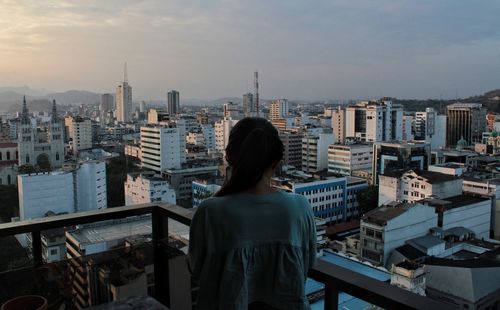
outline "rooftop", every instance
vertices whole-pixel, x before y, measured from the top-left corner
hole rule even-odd
[[[437,237],[430,235],[426,235],[424,236],[408,240],[407,243],[422,251],[428,252],[427,251],[427,250],[441,244],[445,244],[445,241]]]
[[[85,245],[121,239],[127,236],[142,235],[147,235],[152,233],[151,217],[149,215],[145,216],[108,221],[78,226],[75,230],[66,232],[69,234],[81,244]]]
[[[399,203],[399,204],[388,206],[390,205],[384,205],[370,211],[363,216],[362,220],[368,222],[374,223],[380,225],[385,225],[388,221],[393,219],[404,213],[411,208],[415,206],[415,204],[405,203]]]
[[[394,170],[384,173],[384,176],[399,178],[404,175],[409,176],[413,173],[420,177],[424,178],[428,183],[433,184],[451,181],[459,179],[459,178],[452,175],[431,171],[420,170],[414,169],[416,170],[410,170],[405,172],[404,170]]]
[[[489,198],[484,198],[466,194],[455,196],[444,199],[426,198],[419,201],[424,204],[433,207],[441,207],[448,210],[469,205],[483,202],[489,200]]]

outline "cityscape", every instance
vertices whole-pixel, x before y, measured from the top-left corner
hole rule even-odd
[[[308,200],[315,217],[317,240],[317,266],[309,271],[305,292],[312,309],[500,309],[500,88],[466,90],[454,89],[445,97],[425,92],[416,100],[399,90],[397,96],[381,90],[386,96],[366,92],[311,96],[298,94],[302,87],[289,86],[290,97],[281,89],[275,92],[270,85],[280,85],[271,65],[243,71],[239,87],[221,88],[219,99],[192,99],[200,94],[170,85],[185,85],[186,81],[165,83],[159,96],[144,85],[133,69],[141,66],[123,58],[115,68],[99,67],[101,71],[119,72],[114,83],[99,87],[108,91],[70,90],[41,83],[28,86],[0,87],[0,301],[6,309],[111,309],[115,307],[150,309],[195,309],[198,289],[192,280],[186,258],[189,245],[189,224],[200,203],[218,192],[230,175],[225,152],[232,128],[247,116],[267,119],[278,131],[284,147],[283,156],[270,182],[274,190],[302,195]],[[87,85],[73,85],[73,89],[84,89]],[[213,72],[213,79],[224,78]]]

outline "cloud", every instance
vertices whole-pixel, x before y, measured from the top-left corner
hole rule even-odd
[[[494,79],[488,66],[498,68],[499,60],[497,55],[500,32],[500,21],[496,15],[500,8],[498,1],[432,0],[381,0],[377,1],[323,0],[314,1],[292,0],[285,1],[267,0],[241,1],[217,0],[211,1],[193,0],[160,1],[153,0],[28,1],[0,0],[0,84],[16,84],[55,89],[86,88],[110,92],[120,79],[123,60],[128,60],[135,96],[142,98],[162,98],[168,88],[180,89],[187,97],[216,97],[243,93],[254,69],[261,70],[263,96],[272,97],[309,98],[350,97],[378,96],[378,94],[427,97],[441,87],[463,86],[465,92],[477,93],[477,88],[493,86]],[[473,70],[476,74],[475,83],[467,83],[466,75],[455,74]]]

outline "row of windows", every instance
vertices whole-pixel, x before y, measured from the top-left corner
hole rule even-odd
[[[5,154],[5,159],[3,157],[4,152],[0,152],[0,161],[2,160],[11,160],[11,153],[10,151],[6,151]],[[18,151],[16,151],[15,154],[16,160],[18,157]]]

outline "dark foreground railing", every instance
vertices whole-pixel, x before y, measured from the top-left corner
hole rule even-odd
[[[169,268],[164,255],[165,241],[168,237],[168,218],[189,226],[192,218],[192,211],[178,206],[167,204],[155,204],[151,203],[78,213],[4,224],[0,224],[0,237],[26,233],[31,234],[33,259],[36,268],[43,264],[41,231],[90,223],[147,214],[152,214],[152,232],[154,255],[155,298],[166,306],[171,305]],[[338,292],[344,292],[380,307],[391,309],[450,309],[451,307],[447,305],[413,293],[344,268],[319,260],[317,265],[309,271],[309,277],[325,284],[325,309],[329,310],[338,309]]]

